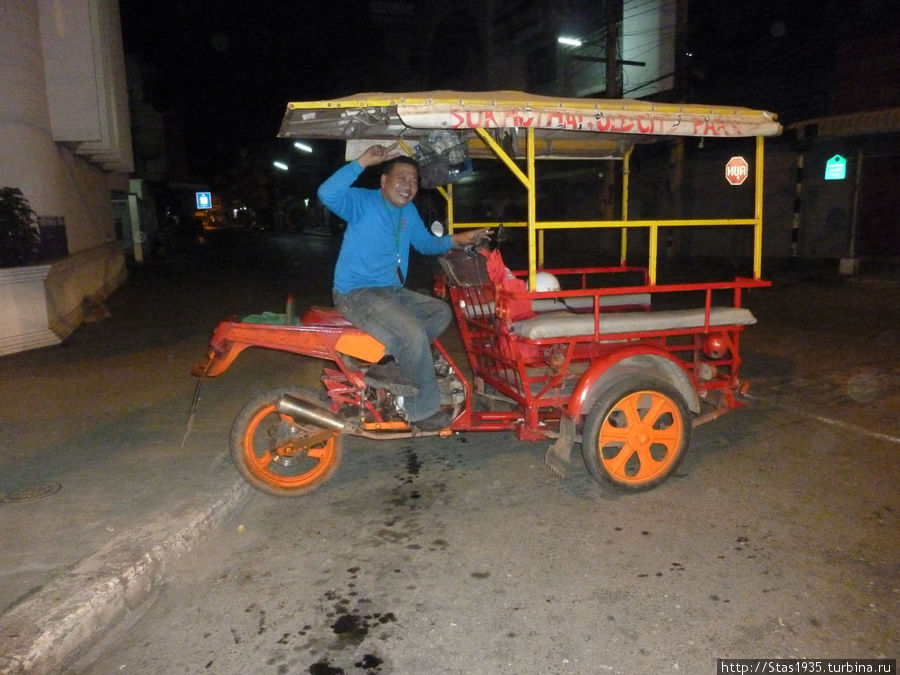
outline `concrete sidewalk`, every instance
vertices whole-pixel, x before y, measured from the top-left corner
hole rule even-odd
[[[279,309],[297,281],[290,268],[276,280],[258,270],[236,285],[235,280],[246,263],[238,243],[190,257],[131,269],[129,279],[106,301],[110,316],[80,326],[63,346],[12,355],[0,359],[0,658],[0,673],[55,672],[65,667],[106,630],[153,593],[172,559],[195,547],[202,538],[249,497],[251,490],[231,465],[227,447],[231,422],[243,404],[260,388],[298,381],[297,364],[286,355],[251,350],[224,377],[203,382],[196,417],[183,448],[182,443],[196,381],[190,374],[191,366],[204,360],[212,328],[227,315]],[[318,284],[327,289],[327,274]]]

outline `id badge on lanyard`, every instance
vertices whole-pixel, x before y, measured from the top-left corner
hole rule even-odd
[[[405,278],[401,266],[400,245],[402,222],[402,217],[398,214],[397,222],[394,228],[394,234],[395,250],[397,262],[395,272],[400,286],[405,285]]]
[[[395,273],[401,287],[405,284],[405,277],[402,270],[401,264],[402,262],[400,253],[401,233],[403,222],[402,213],[397,212],[396,222],[393,222],[390,208],[385,199],[384,204],[389,218],[392,222],[395,247],[396,261]]]

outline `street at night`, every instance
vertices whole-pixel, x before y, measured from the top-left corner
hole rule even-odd
[[[149,673],[398,674],[895,673],[900,640],[900,88],[900,15],[888,0],[745,3],[706,0],[388,1],[0,0],[0,532],[0,675]]]
[[[759,322],[744,333],[745,372],[752,384],[747,407],[695,429],[691,450],[676,475],[652,491],[627,496],[596,485],[577,459],[569,476],[560,481],[542,462],[547,443],[520,442],[510,433],[470,433],[402,441],[347,440],[345,461],[329,484],[303,497],[279,500],[252,490],[214,533],[177,559],[163,581],[74,672],[480,672],[713,672],[716,657],[891,657],[897,643],[897,443],[897,286],[886,279],[850,284],[823,270],[776,274],[775,287],[756,291],[746,300]],[[109,301],[110,318],[80,329],[66,348],[3,360],[3,400],[17,396],[42,413],[41,433],[16,426],[18,455],[4,454],[4,472],[62,484],[59,494],[28,504],[2,506],[22,550],[41,550],[39,541],[79,531],[86,541],[118,537],[82,514],[112,514],[105,524],[125,529],[176,513],[200,497],[215,499],[241,480],[227,461],[228,434],[234,414],[254,393],[283,383],[315,387],[321,363],[277,352],[250,349],[224,374],[204,384],[194,426],[183,450],[179,449],[194,382],[187,370],[202,358],[210,329],[223,316],[279,309],[288,291],[304,306],[327,299],[328,269],[339,239],[329,235],[231,232],[195,252],[138,270]],[[79,399],[102,425],[71,418],[73,388],[52,385],[59,368],[75,383],[103,377],[105,387],[77,386]],[[40,463],[48,438],[65,437],[65,463]],[[102,450],[104,473],[84,473]],[[141,415],[132,411],[135,383],[140,381]],[[433,268],[422,263],[415,280],[425,284]],[[458,335],[452,327],[445,341],[458,354]],[[73,563],[52,549],[60,567]]]

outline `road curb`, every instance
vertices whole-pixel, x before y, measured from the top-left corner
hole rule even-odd
[[[127,611],[136,608],[162,581],[169,563],[195,547],[204,535],[212,531],[249,498],[253,490],[242,478],[229,486],[222,496],[205,509],[190,511],[172,521],[163,518],[143,529],[121,537],[99,552],[81,561],[66,574],[0,617],[0,636],[4,645],[0,650],[0,672],[4,675],[57,672],[83,653]]]

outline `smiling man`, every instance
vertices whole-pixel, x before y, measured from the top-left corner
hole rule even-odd
[[[404,398],[404,409],[410,425],[432,432],[447,427],[451,421],[448,413],[442,410],[430,345],[446,328],[453,315],[446,302],[404,288],[408,267],[410,245],[424,255],[440,255],[454,246],[465,246],[485,236],[487,230],[474,230],[437,237],[427,230],[413,202],[418,191],[419,171],[416,161],[406,156],[390,157],[395,147],[373,145],[357,158],[339,169],[319,187],[318,196],[331,211],[348,223],[335,269],[333,295],[336,307],[349,321],[383,343],[390,358],[370,368],[364,379],[373,386],[385,386]],[[383,163],[380,190],[352,186],[366,168]]]

